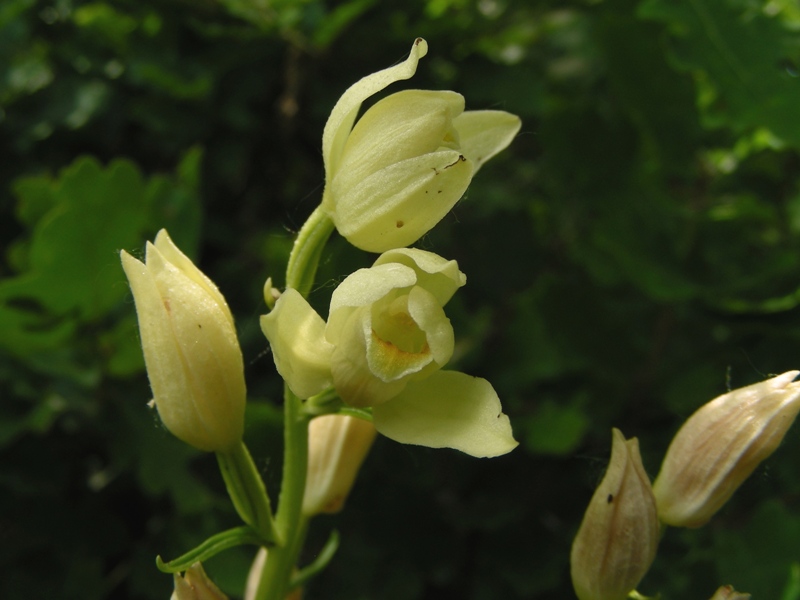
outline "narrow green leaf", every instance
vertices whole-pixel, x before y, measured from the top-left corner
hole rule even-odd
[[[246,544],[260,546],[265,545],[265,541],[255,530],[248,526],[239,526],[214,535],[209,538],[192,550],[169,562],[164,562],[160,556],[155,557],[157,568],[164,573],[175,573],[185,570],[196,562],[203,562],[227,549]]]

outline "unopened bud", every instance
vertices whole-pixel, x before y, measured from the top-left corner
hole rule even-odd
[[[231,312],[224,298],[213,282],[198,269],[174,244],[165,230],[160,230],[153,244],[147,243],[146,258],[144,264],[123,251],[121,255],[122,265],[129,281],[135,302],[144,357],[156,407],[165,426],[178,438],[199,449],[207,451],[225,451],[242,439],[246,395],[243,361]]]
[[[326,415],[313,419],[309,426],[309,451],[306,489],[303,504],[303,513],[308,516],[324,513],[335,513],[340,511],[353,485],[360,467],[367,455],[376,435],[376,430],[372,423],[355,417],[340,415]]]
[[[710,600],[749,600],[752,596],[749,594],[736,592],[733,587],[729,585],[726,585],[719,588]]]
[[[800,410],[800,383],[792,382],[800,371],[791,371],[763,382],[738,389],[718,397],[697,410],[684,424],[671,443],[653,487],[661,521],[671,526],[698,527],[704,525],[724,504],[758,465],[775,451]]]
[[[177,572],[174,576],[174,591],[170,600],[228,600],[228,598],[207,576],[200,562],[196,562],[184,572],[184,576],[180,576]]]
[[[571,573],[574,588],[579,600],[624,600],[644,576],[655,558],[659,534],[659,525],[651,485],[643,467],[636,437],[626,441],[619,429],[614,429],[611,458],[605,475],[592,498],[572,547],[571,558]]]

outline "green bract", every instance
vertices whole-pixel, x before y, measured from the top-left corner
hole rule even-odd
[[[372,407],[375,426],[379,432],[397,441],[433,447],[451,447],[475,456],[495,456],[506,453],[516,446],[507,415],[503,414],[498,395],[487,381],[456,372],[439,370],[451,359],[454,346],[453,329],[442,308],[467,280],[454,261],[448,261],[434,254],[416,249],[399,249],[383,253],[371,268],[359,270],[347,277],[333,293],[327,325],[296,290],[288,289],[277,302],[273,311],[261,319],[262,328],[272,347],[276,366],[292,391],[301,398],[307,398],[333,386],[345,403],[359,407]]]
[[[225,451],[242,439],[246,392],[242,357],[232,316],[224,298],[215,285],[174,244],[164,229],[156,235],[155,244],[147,243],[145,264],[123,251],[120,256],[135,300],[144,357],[156,407],[164,424],[174,435],[190,445],[206,451]]]
[[[380,252],[412,244],[439,222],[463,195],[473,176],[484,162],[508,146],[520,128],[520,118],[502,111],[464,111],[464,97],[452,91],[409,90],[390,95],[375,104],[353,125],[362,102],[395,81],[411,78],[419,60],[427,51],[427,43],[418,37],[407,60],[399,65],[367,76],[349,88],[336,104],[326,124],[323,136],[323,155],[326,171],[326,185],[322,204],[341,234],[356,246],[367,251]]]

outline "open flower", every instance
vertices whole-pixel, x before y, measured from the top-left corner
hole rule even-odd
[[[516,446],[507,416],[503,414],[498,395],[487,381],[457,372],[440,370],[452,357],[454,346],[453,329],[442,308],[466,279],[455,262],[418,249],[399,249],[383,253],[371,268],[359,270],[347,277],[332,295],[327,324],[295,289],[287,289],[278,300],[273,311],[261,319],[262,328],[271,345],[276,366],[292,391],[301,398],[307,398],[333,386],[345,403],[359,407],[372,407],[375,426],[379,432],[397,441],[433,447],[451,447],[476,456],[495,456],[509,452]]]
[[[721,508],[756,467],[776,450],[800,410],[800,382],[794,382],[800,371],[790,371],[772,379],[734,390],[718,397],[700,408],[685,422],[672,441],[653,486],[660,519],[669,526],[701,527]]]
[[[580,600],[625,600],[645,575],[655,558],[659,536],[659,524],[651,484],[643,468],[637,438],[626,440],[618,429],[614,429],[610,463],[603,479],[593,495],[573,544],[571,554],[571,575],[576,594]]]
[[[123,251],[121,255],[122,265],[129,281],[135,300],[144,357],[156,407],[164,424],[176,437],[199,449],[207,451],[225,451],[242,439],[246,392],[242,357],[232,316],[225,300],[215,285],[174,244],[164,229],[156,235],[155,244],[147,243],[145,264]]]
[[[380,252],[412,244],[439,222],[463,195],[474,175],[483,163],[509,145],[521,126],[519,117],[503,111],[464,111],[465,103],[463,96],[451,91],[406,90],[386,97],[367,110],[354,126],[361,103],[393,82],[410,78],[415,73],[418,62],[427,52],[427,43],[418,37],[406,62],[365,77],[348,89],[334,107],[324,129],[323,151],[327,180],[322,204],[341,234],[357,247],[367,251]]]

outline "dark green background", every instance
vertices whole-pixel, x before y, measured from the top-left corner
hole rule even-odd
[[[726,391],[800,366],[800,10],[795,0],[597,0],[593,1],[453,0],[116,0],[3,0],[0,4],[0,568],[0,597],[11,599],[167,599],[172,581],[154,568],[154,556],[175,557],[214,532],[237,524],[212,458],[171,438],[145,404],[149,399],[131,297],[116,255],[124,248],[140,256],[145,242],[163,226],[219,286],[234,310],[245,357],[250,398],[246,438],[274,496],[280,476],[280,384],[259,327],[264,279],[270,274],[280,286],[293,234],[319,201],[324,178],[320,147],[322,127],[337,97],[358,78],[403,59],[416,36],[426,37],[431,49],[412,82],[392,86],[459,90],[471,109],[498,108],[520,114],[524,126],[511,148],[484,167],[462,202],[418,246],[458,260],[469,281],[447,307],[458,337],[454,367],[494,382],[521,446],[508,456],[487,461],[378,439],[344,513],[313,523],[306,561],[336,527],[343,545],[328,570],[308,587],[306,599],[471,600],[572,598],[567,559],[571,541],[608,458],[612,425],[640,441],[646,468],[654,477],[672,434],[697,406]],[[724,582],[764,600],[800,599],[800,432],[791,429],[784,443],[707,527],[694,531],[668,530],[641,591],[671,600],[706,599]],[[333,236],[312,301],[323,313],[335,282],[374,259]],[[232,596],[240,595],[251,550],[224,552],[207,564],[208,572]]]

